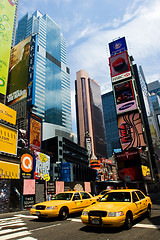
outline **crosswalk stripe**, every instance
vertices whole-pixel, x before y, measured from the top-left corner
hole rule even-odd
[[[132,227],[146,228],[156,229],[160,229],[160,225],[146,224],[137,224]]]
[[[9,218],[4,218],[0,219],[0,221],[1,221],[14,220],[20,218],[17,216]]]
[[[37,216],[26,215],[18,214],[19,215],[14,215],[18,217],[29,218],[33,218],[37,219]]]
[[[1,230],[0,233],[0,235],[6,234],[7,233],[19,231],[27,229],[27,227],[23,227],[21,228],[13,229],[9,229],[9,228],[5,230]]]
[[[11,234],[4,235],[0,237],[0,240],[8,240],[14,238],[16,238],[22,236],[31,234],[31,232],[27,231],[21,231],[23,232],[19,232]]]
[[[23,238],[19,238],[16,240],[38,240],[36,238],[30,237],[27,237]]]

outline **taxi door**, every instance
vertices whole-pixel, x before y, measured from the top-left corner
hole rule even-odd
[[[91,205],[93,201],[92,197],[88,194],[89,193],[84,192],[79,193],[81,194],[82,200],[82,204],[83,208],[85,208]]]
[[[132,192],[132,204],[131,209],[132,207],[133,217],[134,219],[140,216],[141,214],[142,209],[141,208],[141,203],[136,193],[134,192],[136,191]]]
[[[147,209],[148,205],[147,204],[147,200],[145,196],[141,191],[137,190],[136,193],[138,196],[141,206],[141,214],[143,214]]]
[[[72,200],[73,204],[72,205],[72,212],[78,212],[83,210],[82,200],[80,194],[79,193],[75,193]]]

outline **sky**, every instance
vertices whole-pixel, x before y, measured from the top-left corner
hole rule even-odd
[[[67,64],[70,69],[71,89],[72,115],[73,131],[76,131],[75,96],[75,87],[76,72],[80,70],[84,70],[89,74],[90,78],[95,79],[100,86],[101,90],[101,95],[112,90],[112,88],[108,58],[110,57],[108,44],[117,38],[125,36],[129,55],[134,57],[134,63],[143,68],[147,83],[157,80],[160,80],[160,11],[160,0],[34,0],[30,1],[26,0],[18,0],[20,1],[18,16],[18,20],[28,12],[32,14],[35,10],[39,10],[43,14],[48,14],[60,27],[67,44]]]

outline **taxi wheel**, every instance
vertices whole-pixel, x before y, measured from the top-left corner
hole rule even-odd
[[[59,216],[61,220],[66,220],[68,216],[69,212],[67,207],[63,207],[60,209]]]
[[[146,214],[147,218],[151,218],[151,206],[149,204]]]
[[[133,219],[132,214],[128,212],[126,215],[125,224],[125,228],[127,229],[131,229],[133,224]]]

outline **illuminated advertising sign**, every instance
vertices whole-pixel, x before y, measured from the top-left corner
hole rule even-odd
[[[17,0],[1,0],[0,5],[0,93],[4,95],[6,95],[6,91],[8,75],[9,61],[10,57],[11,45],[13,30],[14,20],[16,5]]]
[[[123,38],[120,38],[110,43],[109,44],[110,55],[113,56],[119,53],[127,50],[127,47],[125,37],[121,37]]]
[[[2,161],[0,161],[0,179],[18,179],[20,178],[19,174],[20,170],[20,165],[18,164],[8,162]]]
[[[37,41],[38,43],[37,37],[38,39],[37,35],[33,35],[35,36],[32,36],[31,41],[30,55],[29,64],[29,70],[28,83],[27,100],[27,104],[28,106],[35,105],[35,83],[36,67],[37,51]]]
[[[0,104],[0,119],[1,119],[15,125],[16,123],[16,111],[12,109],[1,103]]]
[[[34,154],[34,163],[35,167],[34,176],[35,179],[39,179],[49,181],[50,179],[50,156],[47,155],[43,153],[35,151]]]
[[[33,157],[29,154],[23,154],[21,157],[21,177],[24,179],[28,179],[33,178]]]
[[[137,180],[142,180],[142,174],[141,163],[140,156],[138,150],[130,150],[128,151],[124,151],[120,153],[115,153],[115,155],[118,167],[118,173],[120,180],[124,181],[129,180],[134,180],[139,181]]]
[[[21,100],[25,98],[27,98],[27,91],[29,67],[30,48],[31,36],[29,36],[29,37],[22,41],[14,47],[13,47],[11,55],[10,65],[8,82],[7,95],[7,105],[10,105]]]
[[[125,51],[121,53],[120,53],[115,56],[109,58],[110,71],[111,75],[112,83],[117,82],[117,81],[131,77],[131,73],[129,61],[127,52]]]
[[[118,117],[118,124],[119,136],[122,150],[127,150],[131,148],[135,148],[139,147],[146,146],[143,135],[141,118],[139,113],[135,112],[136,113],[130,113],[119,116]]]
[[[134,91],[133,86],[132,80],[129,81],[126,81],[116,85],[113,85],[115,98],[116,104],[117,114],[121,114],[121,113],[130,111],[138,108],[136,103]]]
[[[42,130],[42,120],[36,116],[34,115],[30,115],[29,120],[29,149],[33,151],[36,150],[34,151],[39,151],[41,150],[41,146]]]
[[[17,130],[11,128],[7,126],[0,124],[0,152],[16,155],[17,155],[17,139],[18,137]]]

